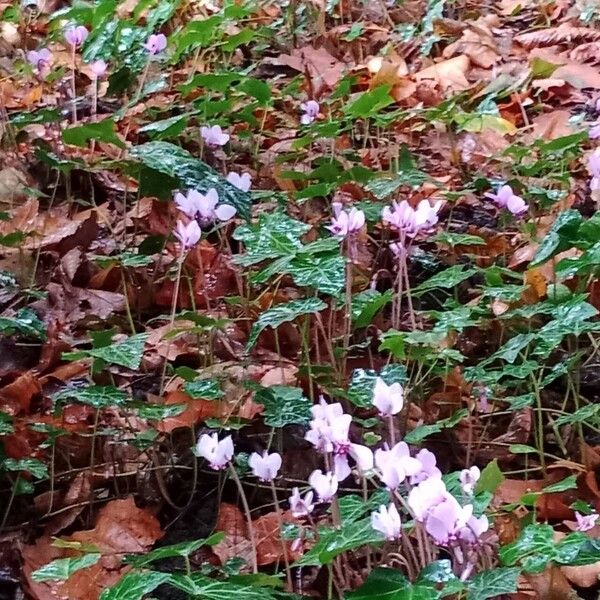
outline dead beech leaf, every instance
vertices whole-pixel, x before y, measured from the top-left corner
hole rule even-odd
[[[450,58],[454,56],[463,54],[467,56],[474,65],[479,66],[486,69],[490,68],[500,60],[501,56],[496,43],[494,35],[490,29],[480,20],[475,24],[473,24],[462,32],[462,37],[444,49],[443,54],[444,58]]]
[[[574,26],[564,22],[560,26],[519,34],[514,37],[514,41],[527,48],[536,48],[544,46],[553,46],[560,43],[587,42],[595,41],[600,39],[600,30],[596,29]]]
[[[574,62],[570,62],[561,66],[553,73],[553,77],[564,80],[576,89],[583,89],[587,88],[596,89],[600,89],[600,71],[595,67],[591,65]],[[600,38],[600,30],[598,34]]]
[[[223,414],[223,410],[222,403],[218,401],[212,401],[201,399],[193,399],[181,390],[177,390],[167,394],[164,400],[164,405],[173,405],[182,404],[186,405],[186,409],[181,414],[163,419],[157,425],[157,430],[164,433],[169,433],[179,427],[191,427],[203,419],[218,417]]]
[[[433,81],[439,85],[442,90],[460,91],[469,88],[470,84],[466,78],[466,74],[470,65],[470,59],[465,55],[461,55],[435,64],[422,70],[415,74],[415,78],[418,82]]]
[[[127,498],[111,501],[99,511],[95,527],[91,530],[77,532],[65,539],[95,545],[104,555],[99,562],[89,568],[78,571],[65,582],[58,581],[34,582],[31,576],[34,571],[55,559],[78,555],[74,550],[53,547],[50,537],[41,537],[32,545],[25,546],[23,550],[23,572],[24,582],[32,598],[39,600],[59,599],[63,600],[96,600],[104,589],[116,583],[128,568],[121,565],[121,555],[127,553],[140,553],[148,550],[163,534],[156,517],[148,511],[137,507],[132,496]]]
[[[538,139],[551,140],[572,134],[573,130],[569,124],[569,120],[572,116],[569,110],[556,110],[551,112],[540,115],[533,120],[533,128],[531,132],[531,138]]]
[[[253,527],[256,538],[258,566],[262,566],[272,564],[284,560],[285,556],[280,533],[280,521],[282,518],[285,523],[294,523],[298,521],[288,511],[280,516],[275,511],[264,515],[253,521]],[[287,554],[290,560],[295,560],[300,557],[300,553],[293,553],[291,547],[291,541],[285,541]]]
[[[568,600],[576,597],[575,593],[561,569],[555,565],[550,564],[542,573],[536,574],[526,574],[527,579],[537,594],[538,598],[546,600]]]
[[[331,89],[335,87],[341,78],[346,68],[344,64],[331,55],[324,47],[318,48],[308,45],[301,48],[297,48],[292,50],[291,54],[282,54],[277,58],[269,60],[272,64],[277,64],[286,65],[295,70],[308,75],[314,88],[315,95],[318,96],[320,91],[325,87]]]
[[[528,480],[504,479],[497,489],[494,495],[494,502],[497,502],[501,504],[511,504],[520,502],[523,495],[535,492],[540,492],[544,487],[546,483],[542,480]]]
[[[597,65],[600,60],[600,41],[596,41],[579,45],[575,48],[569,51],[568,55],[571,60],[578,63],[590,62]]]
[[[0,390],[0,409],[5,412],[13,416],[22,413],[28,413],[31,400],[35,395],[41,393],[41,386],[37,377],[32,371],[28,371]]]

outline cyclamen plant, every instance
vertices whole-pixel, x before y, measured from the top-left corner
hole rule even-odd
[[[368,489],[382,487],[388,491],[389,501],[370,514],[371,528],[382,536],[382,541],[396,546],[393,553],[403,555],[408,575],[413,577],[442,551],[451,557],[454,570],[462,580],[467,579],[476,569],[490,542],[488,518],[484,515],[475,515],[471,500],[481,473],[475,465],[459,473],[461,489],[467,501],[464,505],[447,489],[433,453],[424,448],[414,453],[405,441],[389,444],[385,443],[374,452],[366,446],[352,442],[350,438],[351,415],[347,414],[340,403],[329,403],[322,397],[311,409],[313,418],[305,437],[322,457],[325,469],[315,469],[308,478],[309,489],[303,495],[298,487],[294,487],[288,501],[292,515],[303,523],[291,548],[300,552],[307,540],[318,533],[314,528],[331,518],[333,526],[340,526],[337,504],[340,493],[340,484],[353,474],[366,495]],[[206,459],[211,469],[221,470],[229,466],[233,477],[235,472],[232,462],[234,451],[230,435],[219,441],[216,434],[202,434],[198,442],[197,454]],[[403,409],[404,389],[397,383],[389,385],[378,377],[373,390],[372,403],[382,418],[391,418]],[[279,502],[273,482],[281,469],[282,457],[277,453],[250,454],[248,464],[254,477],[272,486],[274,501],[280,516]],[[598,515],[581,516],[577,514],[578,529],[584,531],[594,526]],[[317,509],[320,504],[332,504],[331,516]],[[310,536],[306,536],[307,530],[314,530]],[[284,542],[287,563],[287,547]]]

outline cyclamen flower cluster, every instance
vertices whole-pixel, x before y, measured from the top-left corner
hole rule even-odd
[[[427,199],[420,201],[415,210],[406,200],[399,202],[394,201],[391,208],[386,206],[382,212],[382,218],[383,222],[392,226],[402,234],[411,237],[415,237],[418,233],[430,231],[438,222],[438,213],[442,205],[442,201],[437,201],[432,207]]]
[[[491,200],[500,208],[505,208],[515,216],[523,215],[529,209],[529,205],[523,200],[523,198],[515,194],[510,185],[503,185],[498,189],[496,193],[488,192],[484,195]]]
[[[73,50],[78,47],[82,45],[87,38],[89,34],[88,29],[84,26],[81,25],[77,26],[73,26],[66,29],[64,34],[64,38],[68,45],[72,47]]]
[[[365,216],[364,212],[355,208],[351,208],[348,212],[341,209],[343,208],[342,204],[338,202],[334,202],[332,205],[334,216],[332,220],[332,224],[326,227],[328,229],[336,236],[341,237],[346,237],[361,230],[365,223]]]
[[[176,193],[174,198],[178,209],[190,218],[197,220],[200,226],[207,226],[217,221],[228,221],[237,213],[236,208],[228,204],[219,204],[219,197],[217,192],[214,188],[210,188],[204,195],[195,190],[188,190],[187,194]]]
[[[165,50],[167,46],[167,39],[165,35],[161,33],[157,34],[151,34],[144,45],[144,47],[152,56],[156,56]]]

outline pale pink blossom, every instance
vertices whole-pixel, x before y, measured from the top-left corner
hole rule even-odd
[[[43,48],[38,51],[29,51],[26,56],[29,63],[40,77],[45,77],[49,72],[53,57],[51,51],[47,48]]]
[[[402,531],[401,519],[396,507],[393,503],[386,507],[385,505],[381,505],[378,511],[371,513],[371,525],[373,529],[383,534],[388,541],[396,540],[401,537]]]
[[[305,435],[305,439],[311,443],[319,452],[328,453],[345,454],[350,450],[349,429],[352,420],[351,415],[344,414],[341,404],[337,403],[327,404],[322,397],[319,403],[311,407],[313,418],[310,422],[310,429]]]
[[[338,486],[338,480],[334,473],[330,472],[324,473],[320,470],[315,470],[310,474],[308,481],[309,483],[316,493],[320,502],[330,502],[337,492]]]
[[[88,30],[85,26],[79,25],[81,26],[72,26],[66,29],[64,34],[64,38],[68,45],[69,45],[73,48],[76,48],[82,45],[87,38],[89,34]]]
[[[428,513],[433,507],[442,502],[450,495],[447,490],[442,478],[432,477],[421,482],[409,491],[407,502],[416,519],[421,522],[424,521]]]
[[[207,146],[211,148],[215,148],[223,146],[228,143],[230,136],[228,133],[223,132],[221,127],[218,124],[213,126],[202,126],[200,130],[202,139]]]
[[[269,454],[265,452],[261,455],[255,452],[249,456],[248,464],[252,470],[253,474],[261,480],[267,482],[271,482],[276,478],[282,463],[282,458],[280,454],[276,453]]]
[[[588,135],[590,139],[595,140],[600,139],[600,122],[597,122],[590,127],[588,131]]]
[[[425,522],[425,529],[438,545],[447,546],[457,538],[462,529],[466,527],[467,523],[471,518],[473,509],[472,504],[462,507],[454,497],[450,494],[446,494],[442,502],[436,504],[429,509],[426,515]]]
[[[191,221],[186,225],[181,221],[177,221],[176,228],[174,232],[175,237],[177,238],[184,248],[190,248],[197,244],[201,237],[202,232],[197,222],[195,221]]]
[[[588,168],[590,173],[592,177],[600,178],[600,147],[593,152],[593,153],[588,156]]]
[[[438,222],[438,213],[442,205],[442,200],[437,201],[432,207],[427,199],[424,199],[419,202],[415,211],[415,222],[418,231],[430,231]]]
[[[252,179],[249,173],[245,173],[239,174],[235,172],[230,172],[227,177],[227,181],[242,191],[247,192],[249,191],[251,187]]]
[[[403,387],[398,383],[394,383],[389,385],[380,377],[377,376],[373,391],[372,403],[378,410],[380,415],[384,417],[388,417],[396,414],[400,412],[404,405],[404,392]]]
[[[314,508],[314,502],[313,504],[314,494],[312,491],[308,491],[302,499],[298,488],[296,487],[292,489],[292,494],[289,499],[290,508],[293,516],[298,518],[310,515]]]
[[[306,102],[301,104],[300,107],[303,112],[300,119],[302,124],[307,125],[313,122],[318,116],[320,109],[319,103],[313,100],[309,100]]]
[[[383,222],[392,226],[401,232],[411,237],[415,235],[418,231],[416,220],[416,214],[414,210],[406,200],[402,200],[401,202],[393,201],[391,208],[387,206],[382,210],[382,218]]]
[[[198,441],[196,447],[196,452],[198,456],[206,459],[213,470],[219,470],[225,468],[231,460],[234,452],[234,448],[231,436],[228,436],[220,441],[216,432],[212,434],[203,434]]]
[[[338,482],[343,481],[350,475],[352,471],[349,463],[347,454],[335,454],[333,458],[334,458],[333,467],[333,472]]]
[[[463,542],[472,545],[476,545],[484,533],[488,531],[489,527],[489,521],[486,515],[483,515],[479,517],[472,516],[467,520],[466,525],[459,530],[457,536]]]
[[[410,481],[411,485],[415,485],[428,478],[432,477],[437,478],[441,478],[441,472],[437,466],[437,460],[435,454],[423,447],[416,455],[414,459],[418,460],[421,465],[421,470],[416,474],[410,477]]]
[[[576,530],[581,532],[585,532],[591,530],[595,526],[598,519],[600,515],[596,513],[591,514],[587,515],[583,515],[578,512],[575,512],[575,516],[577,523]]]
[[[167,46],[167,39],[165,35],[161,33],[157,34],[151,34],[148,38],[144,45],[144,47],[151,55],[155,55],[159,54],[165,50]]]
[[[466,494],[470,495],[474,493],[475,486],[479,479],[481,474],[480,470],[477,466],[473,466],[468,469],[463,469],[460,473],[459,477],[462,491]]]
[[[353,459],[360,474],[368,473],[370,471],[374,469],[374,455],[372,450],[367,446],[356,444],[351,444],[349,455]]]
[[[496,193],[488,192],[483,195],[492,200],[500,208],[505,208],[510,211],[513,215],[517,216],[524,213],[528,210],[529,206],[523,199],[523,198],[515,194],[510,185],[503,185],[498,189]]]
[[[420,472],[422,467],[421,463],[415,458],[410,456],[410,451],[408,445],[404,442],[398,442],[392,449],[377,449],[374,456],[374,463],[378,470],[380,480],[385,484],[388,489],[394,490],[409,477],[413,476]]]
[[[95,61],[90,64],[90,69],[93,75],[97,80],[104,76],[107,70],[107,63],[103,60],[99,60]]]
[[[365,216],[364,212],[353,207],[349,212],[341,209],[341,204],[335,202],[333,205],[334,212],[334,216],[332,219],[332,224],[325,227],[328,229],[336,236],[343,237],[353,234],[361,230],[365,223]]]
[[[229,221],[236,213],[236,208],[228,204],[222,204],[218,205],[219,199],[217,191],[211,187],[204,195],[195,190],[188,190],[186,196],[178,192],[175,196],[175,202],[178,208],[189,217],[198,221],[201,226],[206,226],[212,224],[217,220],[222,221]]]

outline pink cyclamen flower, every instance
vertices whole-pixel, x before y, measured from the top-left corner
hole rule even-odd
[[[397,414],[402,410],[404,403],[404,391],[402,386],[398,382],[388,386],[381,377],[377,377],[373,391],[372,404],[378,409],[380,416],[387,417]]]
[[[466,494],[470,495],[474,492],[475,486],[479,479],[481,474],[480,470],[477,466],[473,466],[469,469],[463,469],[460,473],[459,477],[462,491]]]
[[[442,200],[437,201],[433,206],[425,199],[419,202],[415,211],[415,222],[418,231],[430,231],[438,222],[438,213],[442,205]]]
[[[282,458],[280,454],[276,453],[269,454],[265,452],[261,455],[255,452],[250,455],[248,463],[254,475],[264,482],[271,482],[276,478],[282,463]]]
[[[343,237],[353,234],[361,230],[365,223],[365,215],[363,211],[353,208],[348,212],[341,210],[341,206],[338,202],[333,205],[334,211],[334,216],[332,220],[332,224],[325,227],[328,229],[336,236]]]
[[[371,525],[373,529],[383,534],[388,541],[396,540],[400,538],[402,532],[401,519],[395,504],[390,504],[388,507],[381,505],[378,511],[371,513]]]
[[[167,39],[165,35],[161,33],[157,34],[151,34],[144,45],[144,48],[153,56],[158,54],[162,52],[166,49],[167,45]]]
[[[204,142],[208,147],[213,148],[221,147],[228,143],[230,135],[222,131],[222,129],[218,124],[213,126],[201,126],[201,136]]]
[[[320,470],[315,470],[310,474],[308,481],[311,486],[315,491],[320,502],[330,502],[337,492],[338,486],[338,480],[333,472],[324,473]]]
[[[382,218],[383,222],[392,226],[401,232],[412,237],[419,231],[416,222],[416,214],[414,210],[406,200],[399,202],[393,201],[391,208],[386,206],[382,211]]]
[[[297,487],[292,489],[292,494],[289,499],[289,503],[292,514],[295,517],[299,517],[308,516],[313,511],[314,507],[313,498],[314,500],[314,494],[311,490],[305,494],[304,498],[302,498]]]
[[[218,205],[219,199],[218,193],[214,188],[210,188],[204,195],[195,190],[188,190],[187,194],[176,193],[174,200],[178,208],[189,217],[198,221],[201,226],[206,226],[212,224],[217,220],[225,222],[231,219],[237,213],[236,208],[228,204],[222,204]]]
[[[68,45],[69,45],[73,48],[76,48],[82,45],[87,38],[89,34],[88,30],[85,26],[79,25],[81,26],[73,26],[66,29],[64,34],[64,38]]]
[[[374,469],[374,455],[372,450],[367,446],[356,444],[351,444],[349,452],[350,457],[355,461],[358,471],[362,474],[367,473]],[[338,479],[342,479],[338,477]]]
[[[50,50],[46,48],[43,48],[38,51],[29,51],[26,56],[28,62],[33,68],[36,73],[42,77],[48,74],[51,62],[52,62],[53,56]]]
[[[517,216],[527,211],[529,207],[527,203],[523,199],[523,198],[515,194],[510,185],[504,185],[499,188],[496,193],[488,192],[483,195],[490,199],[500,208],[505,208],[510,211],[513,215]]]
[[[104,76],[107,70],[107,64],[104,60],[100,59],[95,61],[90,64],[90,69],[93,75],[97,80]]]
[[[305,439],[311,443],[319,451],[325,453],[345,454],[350,450],[349,429],[351,422],[351,415],[344,414],[341,404],[337,403],[327,404],[322,397],[318,405],[311,406],[311,412],[314,418],[310,422],[310,429],[305,435]]]
[[[600,122],[597,122],[590,127],[588,131],[588,135],[590,139],[595,140],[600,139]]]
[[[231,436],[227,436],[223,440],[219,440],[216,432],[212,434],[203,434],[199,439],[196,446],[197,455],[206,459],[213,470],[220,470],[226,467],[233,457],[234,448]]]
[[[416,454],[415,459],[418,460],[421,465],[421,470],[416,474],[410,477],[410,484],[415,485],[429,478],[441,478],[441,472],[437,466],[436,455],[427,449],[423,448]]]
[[[313,122],[317,117],[319,113],[320,109],[319,103],[314,100],[309,100],[306,102],[301,104],[300,107],[303,112],[300,120],[302,124],[307,125]]]
[[[395,490],[408,477],[416,476],[422,469],[421,463],[415,458],[410,456],[410,451],[408,445],[404,442],[399,442],[391,449],[379,449],[375,451],[374,461],[379,473],[379,477],[389,490]]]
[[[421,522],[425,520],[429,512],[433,507],[442,502],[450,495],[447,491],[445,484],[441,478],[431,477],[423,481],[409,491],[407,502],[416,519]]]
[[[476,545],[480,540],[481,536],[489,530],[489,521],[486,515],[483,515],[479,517],[471,516],[467,521],[465,526],[458,531],[457,536],[462,542],[472,545]]]
[[[227,177],[227,181],[237,188],[244,192],[248,192],[251,187],[252,179],[249,173],[245,173],[239,174],[234,172],[230,172]]]
[[[461,507],[457,500],[451,495],[447,494],[441,502],[431,507],[425,519],[425,529],[438,545],[445,546],[456,539],[459,533],[467,524],[472,515],[473,508],[472,505]]]
[[[186,225],[181,221],[177,221],[176,229],[174,232],[175,237],[177,238],[184,248],[190,248],[196,245],[200,239],[202,233],[200,227],[196,221],[191,221]]]
[[[577,523],[576,530],[581,532],[585,532],[591,530],[595,526],[596,522],[600,516],[599,514],[595,513],[587,515],[583,515],[578,512],[575,512],[575,515]]]

